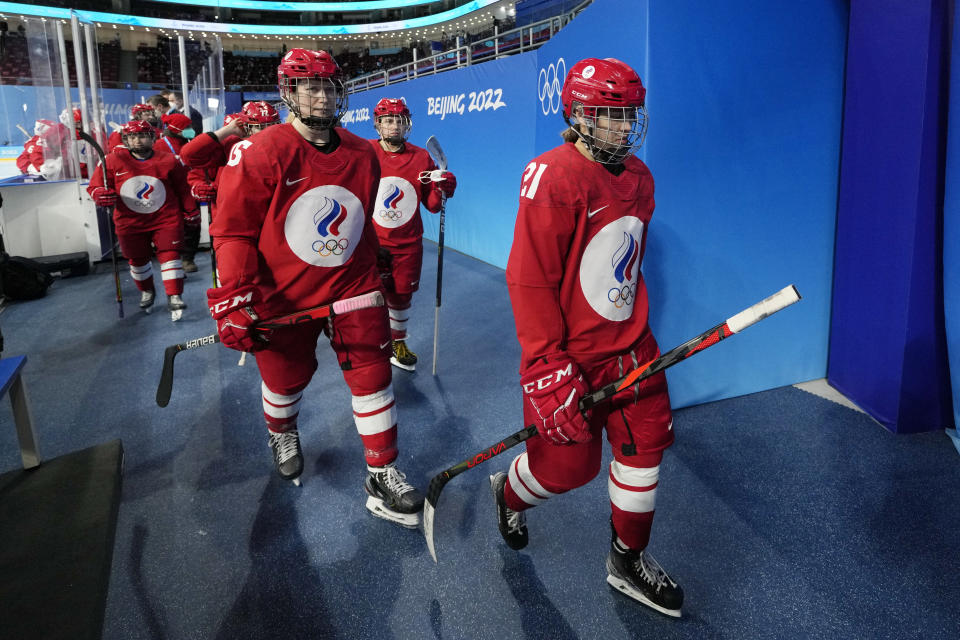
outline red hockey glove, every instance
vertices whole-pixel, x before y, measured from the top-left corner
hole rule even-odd
[[[224,287],[207,289],[207,295],[209,307],[212,316],[217,322],[217,326],[221,341],[225,346],[237,350],[249,352],[257,351],[267,346],[266,337],[253,329],[260,319],[253,306],[261,301],[259,291],[250,284],[235,289]]]
[[[191,226],[195,227],[200,226],[201,222],[200,213],[199,209],[191,211],[184,211],[183,216],[184,224],[187,226]]]
[[[536,426],[541,436],[554,444],[560,445],[587,442],[593,438],[587,420],[580,412],[578,406],[580,399],[589,392],[577,365],[567,354],[562,352],[542,358],[529,367],[521,377],[524,400],[540,418]]]
[[[90,193],[97,206],[102,207],[114,207],[117,201],[117,193],[111,189],[106,187],[97,187]]]
[[[196,200],[204,202],[210,202],[215,200],[217,193],[217,188],[212,184],[204,183],[202,184],[194,184],[191,189],[191,194]]]
[[[435,183],[437,189],[443,193],[445,197],[449,198],[453,197],[457,184],[457,180],[453,173],[447,171],[441,172],[440,180]]]

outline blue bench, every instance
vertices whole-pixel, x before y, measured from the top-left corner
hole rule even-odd
[[[27,360],[26,355],[0,359],[0,397],[9,392],[10,400],[24,468],[29,469],[39,466],[40,461],[25,384],[21,378],[21,372]]]

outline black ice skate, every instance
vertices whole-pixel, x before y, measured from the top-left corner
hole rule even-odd
[[[149,313],[150,309],[154,303],[155,299],[155,293],[154,289],[149,291],[141,291],[141,295],[139,305],[139,307]]]
[[[273,452],[277,470],[283,479],[292,481],[296,486],[300,486],[299,478],[303,470],[303,457],[300,445],[298,432],[296,428],[280,433],[269,431],[269,444]]]
[[[168,309],[171,313],[171,320],[175,322],[181,320],[183,311],[187,306],[183,301],[180,295],[176,294],[171,294],[168,298]]]
[[[396,468],[395,463],[380,467],[367,466],[369,474],[365,482],[365,490],[369,495],[365,507],[376,516],[396,523],[408,528],[417,528],[419,521],[419,513],[423,508],[424,498],[415,488],[405,481],[405,475]]]
[[[683,600],[683,589],[671,578],[648,552],[631,550],[622,551],[614,541],[606,561],[608,573],[607,582],[617,590],[643,604],[669,616],[680,617]]]
[[[528,532],[525,521],[525,513],[512,510],[505,504],[504,489],[507,478],[506,474],[501,471],[489,476],[491,490],[495,500],[496,506],[498,526],[501,535],[506,543],[511,549],[520,550],[528,545]]]
[[[418,360],[417,354],[411,351],[407,346],[404,340],[394,340],[392,343],[393,354],[391,358],[391,364],[399,368],[410,371],[414,371]]]
[[[193,258],[182,257],[182,262],[183,270],[187,273],[194,273],[198,271],[198,268]]]

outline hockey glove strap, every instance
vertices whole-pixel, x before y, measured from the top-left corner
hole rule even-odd
[[[104,187],[97,187],[92,191],[91,196],[98,207],[110,207],[115,206],[117,199],[117,193],[111,189]]]
[[[561,445],[588,442],[592,436],[587,418],[579,411],[579,401],[589,391],[576,363],[565,353],[559,352],[538,360],[527,369],[521,377],[524,401],[539,418],[536,427],[541,436],[554,444]]]
[[[203,183],[205,184],[194,184],[191,189],[191,194],[196,200],[204,202],[211,202],[216,199],[217,189],[213,184]]]
[[[217,322],[217,327],[221,341],[225,346],[239,351],[252,352],[260,350],[267,346],[266,336],[254,328],[260,319],[253,306],[261,301],[260,292],[250,284],[236,288],[223,287],[207,289],[207,297],[211,315]]]
[[[447,171],[443,171],[440,176],[440,180],[435,183],[437,189],[447,198],[453,197],[457,184],[457,180],[453,173]]]

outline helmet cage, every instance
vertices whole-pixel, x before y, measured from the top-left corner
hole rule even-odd
[[[245,104],[241,112],[243,116],[242,121],[247,131],[248,135],[256,133],[269,126],[280,124],[280,119],[279,114],[273,106],[264,101],[256,101]]]
[[[152,148],[156,138],[156,131],[148,122],[139,120],[133,120],[124,125],[120,131],[121,139],[126,147],[132,151],[137,151],[143,153]],[[150,136],[150,141],[146,148],[140,148],[139,145],[135,148],[128,143],[128,138],[133,137],[138,140],[142,134],[146,134]]]
[[[311,129],[330,129],[336,126],[347,111],[348,99],[344,84],[338,73],[332,77],[322,77],[318,74],[313,77],[292,77],[281,72],[278,78],[278,85],[281,98],[294,116]],[[334,98],[328,100],[328,106],[324,108],[313,107],[314,94],[333,93]]]
[[[409,114],[384,113],[384,114],[375,115],[374,127],[381,139],[393,144],[398,144],[406,141],[412,128],[412,119]],[[398,120],[399,131],[398,135],[392,138],[387,138],[384,134],[382,120],[385,118],[394,118]]]
[[[604,106],[586,105],[573,100],[570,111],[573,117],[573,121],[565,115],[564,119],[586,145],[595,159],[604,164],[620,164],[630,155],[636,153],[644,143],[649,121],[645,105],[635,106]],[[623,123],[629,123],[629,130],[623,127]]]

